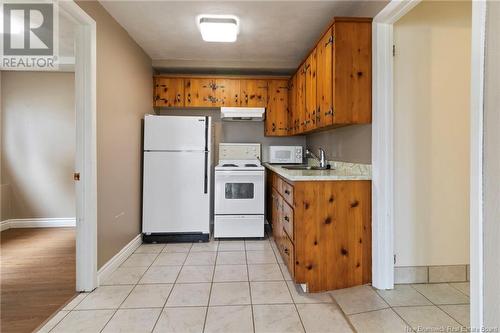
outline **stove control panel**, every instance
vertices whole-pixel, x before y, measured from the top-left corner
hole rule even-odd
[[[219,143],[219,160],[254,160],[256,159],[261,160],[261,145],[258,143]]]

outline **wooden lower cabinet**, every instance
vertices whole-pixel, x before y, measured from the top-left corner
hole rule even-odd
[[[268,193],[268,204],[275,242],[291,275],[296,283],[306,284],[309,292],[318,292],[346,288],[371,282],[371,181],[363,180],[329,181],[305,181],[289,182],[273,172],[268,172],[270,179],[267,183],[273,187]]]

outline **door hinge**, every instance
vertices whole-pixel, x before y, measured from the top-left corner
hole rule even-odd
[[[393,44],[392,49],[392,53],[394,58],[396,54],[396,48],[395,44]]]
[[[394,266],[396,263],[396,254],[394,254]]]

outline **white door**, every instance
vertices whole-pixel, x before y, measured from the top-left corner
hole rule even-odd
[[[216,171],[215,176],[215,214],[236,214],[240,215],[249,214],[264,214],[264,176],[263,171]]]
[[[151,151],[203,151],[210,147],[210,139],[209,130],[210,126],[208,117],[194,117],[172,116],[163,116],[147,115],[145,118],[144,141],[144,150]]]
[[[210,156],[209,152],[144,152],[143,216],[143,233],[152,233],[200,232],[209,234],[210,209],[210,198],[209,194],[210,174],[209,166]]]

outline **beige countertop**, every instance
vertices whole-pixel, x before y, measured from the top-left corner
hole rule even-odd
[[[371,180],[372,178],[371,165],[367,164],[350,163],[334,161],[330,161],[329,163],[333,169],[325,170],[293,170],[285,169],[280,165],[265,163],[262,164],[270,170],[276,173],[282,177],[290,181],[324,181],[347,180]]]

